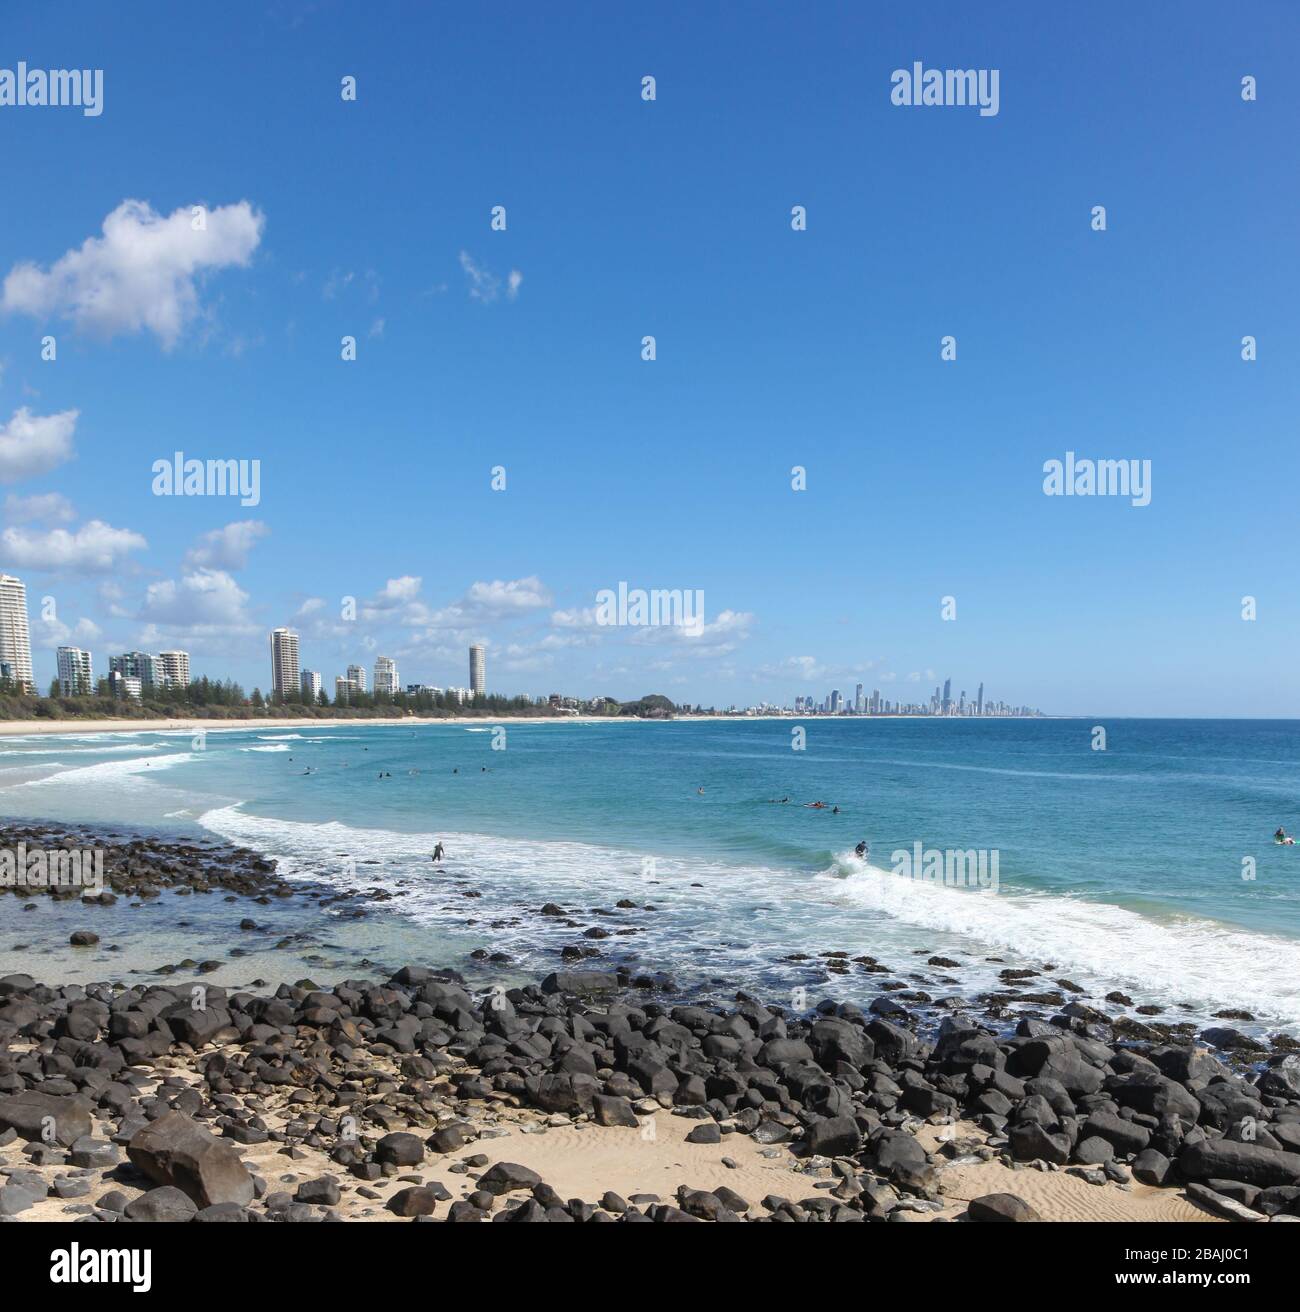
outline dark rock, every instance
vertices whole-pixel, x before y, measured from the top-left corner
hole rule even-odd
[[[125,1215],[132,1221],[163,1223],[188,1222],[194,1218],[198,1210],[192,1198],[180,1189],[170,1185],[163,1185],[148,1191],[128,1204],[125,1209]]]
[[[1043,1218],[1029,1203],[1015,1195],[1006,1193],[993,1193],[971,1200],[968,1206],[968,1219],[977,1222],[1040,1222]]]
[[[168,1111],[135,1134],[126,1150],[132,1163],[155,1182],[176,1185],[203,1207],[219,1202],[250,1203],[254,1196],[254,1181],[232,1146],[180,1112]]]

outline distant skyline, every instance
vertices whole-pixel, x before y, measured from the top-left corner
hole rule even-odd
[[[93,651],[97,674],[117,652],[187,650],[194,673],[270,690],[269,632],[297,629],[303,667],[325,679],[389,655],[405,683],[463,686],[469,646],[483,644],[491,691],[753,705],[863,683],[895,701],[927,701],[942,671],[975,671],[993,697],[1063,715],[1300,716],[1300,605],[1292,570],[1300,375],[1289,359],[1300,278],[1292,229],[1300,183],[1289,163],[1300,94],[1291,66],[1300,13],[1289,3],[1050,9],[1035,3],[766,6],[738,16],[711,7],[369,7],[273,0],[232,43],[228,14],[143,2],[124,14],[82,2],[7,14],[0,67],[102,69],[102,109],[0,106],[8,176],[21,181],[0,232],[0,570],[26,582],[35,685],[48,689],[60,644]],[[924,68],[997,70],[997,110],[890,102],[893,72]],[[698,624],[602,623],[599,594],[619,587],[701,594]],[[230,463],[228,494],[158,487],[155,467],[176,457]],[[1131,495],[1080,495],[1082,461],[1115,460]]]

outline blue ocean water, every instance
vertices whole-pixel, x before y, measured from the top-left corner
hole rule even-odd
[[[381,886],[395,895],[369,929],[368,951],[419,946],[423,960],[453,965],[473,947],[506,954],[524,976],[556,967],[560,945],[584,942],[580,932],[534,914],[547,901],[582,910],[574,919],[605,928],[609,938],[586,941],[604,954],[721,988],[783,989],[826,979],[818,963],[787,958],[833,951],[877,956],[903,980],[936,996],[990,985],[1004,965],[1041,964],[1099,994],[1115,987],[1193,1018],[1245,1006],[1268,1028],[1300,1026],[1300,849],[1272,843],[1277,826],[1300,827],[1300,724],[1295,722],[1127,720],[1105,721],[1106,750],[1094,750],[1094,723],[1072,720],[811,719],[807,720],[345,726],[208,732],[199,744],[186,732],[0,739],[0,802],[7,814],[216,834],[268,852],[290,875],[346,888]],[[899,877],[894,852],[923,848],[984,851],[997,857],[997,888],[955,888]],[[875,976],[836,978],[837,996],[872,995]],[[924,960],[937,952],[962,966],[937,972]],[[448,860],[436,870],[428,857],[438,840]],[[858,841],[870,843],[869,861],[853,856]],[[796,725],[806,732],[804,750],[793,750]]]

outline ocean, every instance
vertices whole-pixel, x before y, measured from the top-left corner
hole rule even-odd
[[[320,910],[293,899],[258,916],[282,948],[235,931],[239,914],[219,899],[160,900],[159,907],[95,909],[93,927],[119,947],[112,966],[65,950],[67,925],[93,919],[74,903],[51,904],[15,925],[10,897],[1,903],[0,970],[44,968],[96,979],[155,969],[183,932],[225,963],[215,982],[289,978],[288,964],[322,982],[413,960],[515,984],[561,967],[561,946],[593,948],[592,969],[623,961],[721,999],[743,989],[777,1000],[792,992],[868,1002],[890,978],[934,999],[990,989],[1004,968],[1028,966],[1080,985],[1094,1004],[1114,988],[1166,1010],[1161,1019],[1204,1021],[1223,1008],[1247,1009],[1257,1030],[1300,1032],[1300,848],[1274,845],[1274,829],[1300,827],[1300,722],[1105,720],[1106,750],[1095,750],[1094,721],[824,718],[800,720],[349,725],[228,731],[32,736],[0,739],[0,802],[8,816],[239,842],[276,858],[288,879],[369,895]],[[982,852],[997,878],[955,885],[900,874],[902,852]],[[876,957],[890,973],[826,974],[824,952]],[[537,914],[546,902],[564,907],[570,920]],[[441,840],[447,860],[436,868],[429,855]],[[253,958],[225,959],[236,942]]]

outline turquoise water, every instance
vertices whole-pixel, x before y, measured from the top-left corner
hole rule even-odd
[[[1090,988],[1125,990],[1196,1015],[1243,1005],[1272,1027],[1300,1025],[1300,850],[1271,843],[1275,827],[1300,828],[1300,723],[1118,720],[1106,723],[1106,751],[1094,751],[1091,721],[817,720],[504,724],[504,738],[485,725],[357,726],[208,733],[199,751],[186,733],[0,740],[0,793],[8,814],[208,831],[276,855],[290,874],[347,887],[378,884],[399,895],[384,912],[404,947],[418,942],[431,962],[476,946],[505,953],[522,969],[555,967],[558,945],[583,940],[530,914],[548,900],[584,910],[577,919],[611,929],[602,951],[720,986],[779,988],[821,979],[813,968],[782,961],[793,954],[835,950],[876,955],[907,980],[923,951],[962,960],[947,976],[968,989],[988,984],[1004,963],[1040,962]],[[924,848],[983,850],[997,858],[997,888],[935,886],[893,874],[893,852]],[[592,920],[621,898],[656,906]],[[441,873],[428,860],[436,840],[448,848]],[[872,983],[857,977],[835,983],[841,994]],[[806,750],[791,750],[795,723],[806,730]],[[870,843],[869,863],[852,855],[859,839]],[[481,893],[467,915],[465,887]]]

